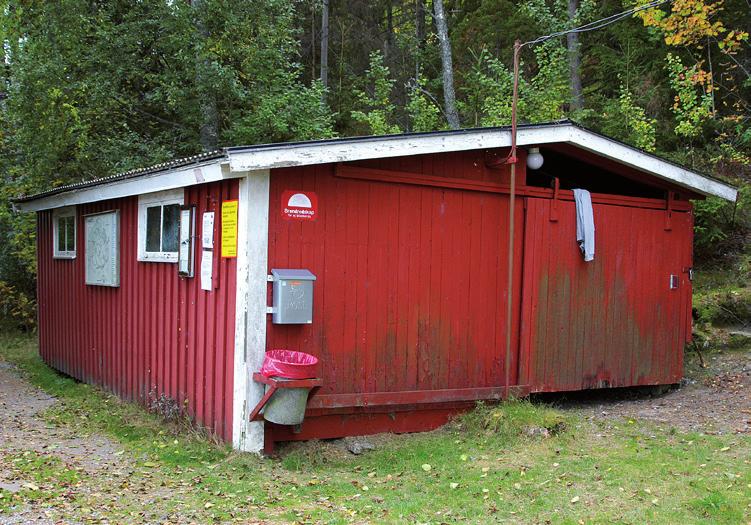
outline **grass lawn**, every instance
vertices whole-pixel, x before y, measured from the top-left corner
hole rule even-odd
[[[244,522],[251,521],[305,523],[531,523],[728,524],[751,523],[751,438],[747,435],[713,436],[681,432],[637,420],[589,418],[577,410],[560,411],[521,400],[478,409],[440,430],[430,433],[382,439],[377,450],[358,456],[347,455],[330,444],[287,447],[281,459],[267,460],[229,450],[183,425],[167,424],[136,406],[58,374],[40,362],[32,338],[8,335],[0,337],[0,358],[17,365],[29,382],[60,399],[40,416],[50,424],[69,427],[81,436],[96,432],[114,441],[121,466],[93,473],[56,456],[54,450],[44,453],[0,447],[0,473],[24,481],[20,491],[0,490],[0,519],[25,505],[45,510],[52,520],[65,519],[83,522],[183,523]],[[530,435],[529,428],[552,428],[551,436]]]

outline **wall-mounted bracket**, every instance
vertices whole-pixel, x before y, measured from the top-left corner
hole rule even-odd
[[[554,177],[554,185],[553,198],[550,204],[550,211],[549,218],[550,222],[558,222],[558,205],[559,199],[560,181],[558,177]]]
[[[267,306],[266,309],[266,314],[268,315],[272,315],[276,313],[276,309],[272,306]],[[267,282],[272,282],[272,284],[275,280],[275,279],[274,275],[268,273],[267,278]]]
[[[672,191],[668,191],[667,194],[666,205],[665,226],[664,228],[666,232],[672,230],[672,219],[673,203],[674,195]]]
[[[249,416],[249,421],[258,421],[264,419],[260,412],[279,388],[303,388],[312,389],[321,386],[322,380],[317,378],[311,379],[281,380],[273,377],[269,378],[257,372],[253,374],[253,380],[266,385],[269,387],[259,402],[251,412]]]

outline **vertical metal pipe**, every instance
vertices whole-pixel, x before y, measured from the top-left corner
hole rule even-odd
[[[514,44],[513,65],[514,80],[513,84],[512,109],[511,149],[508,160],[510,164],[510,181],[508,255],[507,308],[506,341],[506,353],[504,363],[505,399],[509,399],[510,385],[510,363],[512,352],[513,306],[513,275],[515,215],[515,181],[517,156],[516,158],[517,113],[519,68],[519,56],[522,43],[517,39]]]

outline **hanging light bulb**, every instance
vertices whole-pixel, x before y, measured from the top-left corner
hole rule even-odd
[[[536,170],[543,166],[544,158],[540,152],[538,147],[533,147],[529,149],[528,155],[526,161],[527,167],[532,170]]]

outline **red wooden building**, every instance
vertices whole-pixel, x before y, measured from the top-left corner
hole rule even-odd
[[[38,213],[38,291],[40,352],[45,361],[58,370],[140,402],[163,398],[187,407],[193,418],[242,450],[259,450],[264,442],[434,428],[474,402],[513,394],[676,383],[682,376],[683,345],[691,338],[692,199],[713,195],[734,201],[735,188],[567,122],[520,127],[512,229],[509,167],[496,162],[508,153],[510,129],[494,128],[230,148],[182,160],[19,198],[16,207]],[[252,380],[268,348],[299,349],[320,357],[322,386],[311,394],[301,429],[247,421],[264,389]],[[308,269],[315,275],[312,323],[274,324],[271,318],[271,269]],[[577,212],[573,188],[590,191],[596,235],[594,261],[585,262],[576,240]],[[538,147],[545,163],[537,170],[525,169],[526,151]],[[507,326],[511,326],[510,363],[506,363]],[[508,324],[507,307],[510,292],[512,319]],[[508,258],[510,235],[515,249]]]

